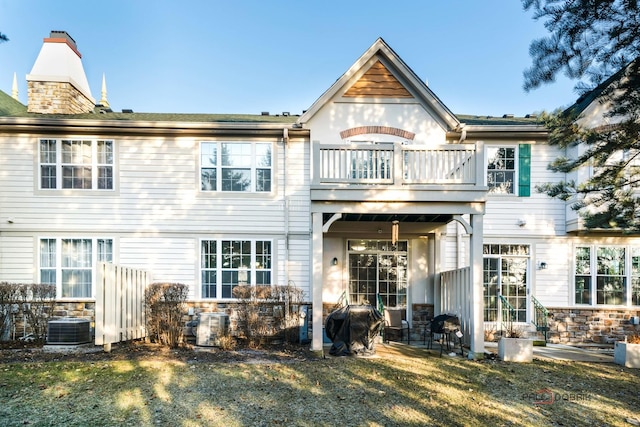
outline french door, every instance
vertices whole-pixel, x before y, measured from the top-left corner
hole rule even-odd
[[[483,261],[484,291],[484,320],[491,322],[500,322],[508,320],[501,317],[505,305],[498,296],[502,296],[515,311],[515,322],[527,322],[529,285],[528,274],[529,265],[528,246],[520,245],[485,245],[485,253]],[[490,254],[487,253],[487,246],[495,247],[504,246],[497,249],[490,247]],[[514,247],[520,250],[516,251]]]
[[[368,304],[377,305],[377,294],[380,296],[385,307],[406,307],[407,301],[407,251],[377,251],[369,243],[367,252],[350,251],[348,256],[349,274],[349,301],[354,304]]]

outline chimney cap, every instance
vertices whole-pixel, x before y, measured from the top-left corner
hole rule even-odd
[[[58,30],[51,30],[50,34],[50,38],[61,38],[66,40],[69,42],[77,49],[77,45],[75,41],[66,31]]]

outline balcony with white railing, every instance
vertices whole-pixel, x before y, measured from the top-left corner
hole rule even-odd
[[[312,147],[312,200],[441,200],[472,201],[484,197],[484,165],[482,144],[447,144],[435,146],[415,145],[405,145],[398,143],[324,144],[314,141]]]

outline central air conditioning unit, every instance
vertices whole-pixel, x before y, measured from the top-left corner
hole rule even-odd
[[[90,320],[79,318],[60,318],[62,319],[49,320],[48,323],[47,344],[68,345],[76,345],[91,342],[91,335]]]
[[[198,316],[198,322],[196,338],[196,346],[220,346],[220,337],[228,334],[229,326],[229,317],[226,313],[212,312],[200,313]]]

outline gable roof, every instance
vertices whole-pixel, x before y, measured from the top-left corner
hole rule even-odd
[[[563,114],[568,115],[578,116],[582,113],[595,101],[602,95],[605,90],[615,82],[618,81],[624,77],[630,69],[640,61],[640,57],[638,57],[612,75],[601,83],[595,88],[590,91],[583,94],[577,99],[575,103],[563,111]]]
[[[385,65],[378,60],[343,94],[343,97],[351,97],[355,98],[360,97],[404,98],[413,98],[413,96]]]
[[[362,74],[345,92],[343,96],[347,97],[360,96],[383,97],[412,97],[435,113],[436,117],[451,130],[458,128],[460,123],[456,117],[413,71],[387,44],[382,38],[378,38],[374,43],[328,90],[324,92],[298,120],[299,124],[306,123],[323,107],[344,89],[358,74]],[[381,83],[384,85],[383,91],[373,89]]]
[[[27,112],[27,107],[22,104],[4,92],[0,90],[0,116],[12,116],[19,115],[23,114]]]

